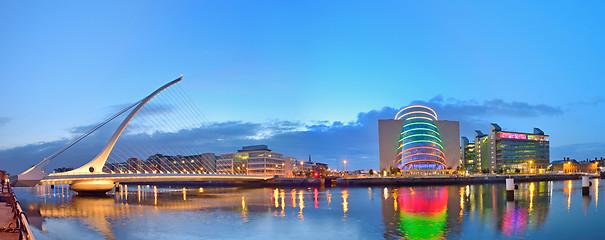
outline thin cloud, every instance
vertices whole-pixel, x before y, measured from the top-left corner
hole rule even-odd
[[[596,106],[604,102],[605,100],[602,96],[597,96],[585,101],[580,101],[569,104],[572,105],[583,105],[592,106]]]
[[[562,115],[564,112],[562,108],[557,106],[552,106],[544,104],[531,104],[523,102],[515,101],[508,102],[501,99],[495,99],[482,101],[472,100],[460,100],[452,98],[445,99],[439,95],[428,101],[413,101],[412,104],[423,104],[433,108],[441,115],[450,116],[483,117],[503,117],[526,118],[546,116],[555,116]]]
[[[7,117],[0,117],[0,127],[8,123],[8,121],[9,123],[11,119]]]
[[[354,121],[349,122],[333,121],[317,121],[307,124],[299,122],[275,120],[263,123],[256,123],[239,121],[211,122],[200,127],[168,132],[157,131],[151,132],[128,132],[129,128],[115,146],[124,155],[121,159],[128,157],[129,152],[139,151],[128,149],[144,146],[152,146],[146,150],[139,150],[144,159],[146,154],[162,153],[171,154],[179,154],[211,152],[219,154],[234,152],[245,145],[266,144],[274,151],[305,161],[311,154],[312,160],[327,163],[333,168],[338,164],[342,170],[342,160],[346,157],[348,161],[347,167],[351,169],[363,169],[376,168],[378,164],[378,119],[392,119],[400,108],[384,107],[383,108],[359,113]],[[448,99],[438,96],[428,101],[414,101],[410,104],[426,104],[438,113],[440,119],[460,121],[462,136],[465,131],[488,128],[490,123],[506,118],[521,119],[559,116],[565,113],[560,107],[541,104],[533,104],[513,101],[509,102],[498,99],[484,101]],[[38,162],[66,144],[67,140],[62,139],[52,142],[38,143],[0,151],[0,164],[12,173],[17,173]],[[76,167],[85,163],[85,159],[90,159],[96,155],[105,144],[116,126],[105,128],[81,143],[79,148],[69,149],[74,152],[51,167],[72,166]],[[577,158],[593,155],[597,156],[602,155],[603,144],[597,142],[593,145],[572,145],[552,148],[553,158],[561,157],[563,152],[577,154]],[[74,128],[73,134],[87,131],[91,126]],[[162,149],[170,149],[175,152],[163,152]],[[17,164],[9,159],[21,159]],[[150,148],[158,145],[157,149]]]

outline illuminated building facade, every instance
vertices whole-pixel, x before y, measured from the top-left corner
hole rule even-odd
[[[423,169],[441,170],[445,169],[445,155],[443,151],[442,141],[437,127],[434,122],[437,120],[437,114],[431,109],[424,106],[415,105],[405,108],[398,112],[395,118],[397,120],[403,119],[404,121],[399,140],[398,152],[396,160],[397,167],[402,170],[425,170]]]
[[[549,170],[561,173],[594,173],[599,171],[600,163],[604,162],[602,157],[600,161],[596,159],[594,160],[587,160],[578,162],[574,159],[564,158],[564,160],[552,161],[549,167]]]
[[[308,161],[301,161],[297,163],[295,169],[300,172],[307,172],[305,171],[314,172],[318,172],[322,174],[323,174],[328,171],[328,164],[317,162],[315,162],[311,161],[311,157],[310,155]]]
[[[222,154],[216,162],[217,173],[222,174],[238,174],[261,175],[287,175],[287,170],[286,164],[290,162],[283,159],[283,154],[273,152],[265,145],[254,145],[252,146],[245,146],[236,153]]]
[[[475,144],[474,142],[470,142],[468,138],[464,137],[461,138],[462,145],[461,150],[461,154],[462,166],[467,170],[475,170],[477,169],[475,165],[476,165],[474,160],[475,150]]]
[[[548,135],[545,135],[543,131],[535,127],[533,133],[524,133],[507,131],[503,131],[499,125],[492,123],[490,133],[486,134],[476,130],[473,165],[473,169],[478,171],[489,172],[515,172],[536,173],[545,172],[549,164],[549,144]]]
[[[459,122],[438,120],[436,112],[426,106],[414,105],[401,109],[392,120],[378,120],[379,132],[380,170],[398,168],[405,171],[428,171],[452,169],[456,169],[460,164],[460,145]]]

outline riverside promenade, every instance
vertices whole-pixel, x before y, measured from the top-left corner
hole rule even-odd
[[[35,239],[32,233],[27,219],[8,182],[3,179],[0,183],[0,240],[9,240],[18,239],[33,240]]]

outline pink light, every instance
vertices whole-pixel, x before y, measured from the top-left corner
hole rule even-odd
[[[527,135],[525,134],[511,133],[503,132],[502,132],[498,134],[499,139],[500,138],[517,139],[527,139]]]

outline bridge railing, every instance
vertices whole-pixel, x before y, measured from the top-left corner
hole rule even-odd
[[[15,226],[14,230],[19,231],[19,239],[35,240],[35,238],[31,231],[31,229],[27,217],[23,211],[20,204],[15,195],[8,181],[3,180],[0,184],[1,186],[0,191],[3,193],[8,193],[8,199],[5,199],[7,203],[11,208],[11,212],[13,213],[13,221],[15,222]]]

